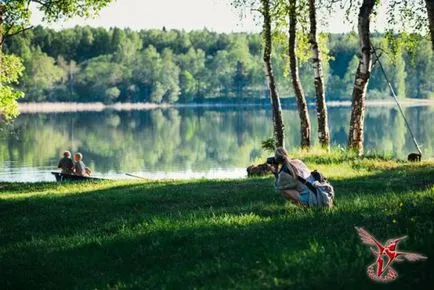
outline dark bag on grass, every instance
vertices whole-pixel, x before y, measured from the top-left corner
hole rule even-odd
[[[305,184],[314,194],[316,201],[315,207],[325,207],[329,208],[333,207],[334,203],[335,193],[333,187],[321,173],[316,170],[314,170],[311,174],[315,181],[312,183],[299,176],[298,177],[299,181]]]
[[[315,180],[321,182],[321,183],[326,182],[327,182],[327,179],[323,174],[316,170],[315,170],[311,172],[311,174]]]

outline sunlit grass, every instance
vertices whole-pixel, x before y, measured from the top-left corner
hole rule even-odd
[[[409,164],[385,158],[343,158],[338,156],[319,159],[302,155],[310,167],[320,169],[334,183],[337,194],[337,207],[330,210],[304,210],[287,203],[274,191],[272,179],[164,181],[157,182],[127,181],[68,184],[43,183],[35,184],[0,184],[0,280],[4,289],[129,289],[133,288],[146,289],[256,289],[260,288],[305,289],[369,289],[373,288],[406,289],[426,289],[434,282],[433,258],[434,163]],[[403,250],[420,252],[430,258],[417,264],[406,262],[394,265],[400,275],[399,280],[389,285],[376,284],[370,281],[365,274],[366,267],[375,260],[367,246],[361,244],[353,226],[363,226],[381,240],[408,234],[409,239],[401,245]]]

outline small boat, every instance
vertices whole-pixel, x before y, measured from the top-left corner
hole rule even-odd
[[[51,172],[55,177],[57,182],[68,181],[88,181],[97,180],[101,180],[103,179],[93,177],[81,176],[66,174],[58,172]]]

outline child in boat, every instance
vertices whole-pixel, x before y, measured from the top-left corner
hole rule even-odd
[[[73,170],[74,164],[71,158],[71,154],[69,151],[65,151],[63,154],[63,158],[59,161],[58,166],[59,169],[61,169],[61,173],[66,174],[73,174]]]
[[[80,153],[75,153],[74,156],[74,162],[75,160],[74,169],[74,174],[80,176],[88,176],[89,174],[87,173],[85,165],[82,160],[83,158],[82,154]]]

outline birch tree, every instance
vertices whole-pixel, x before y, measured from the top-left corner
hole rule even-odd
[[[288,13],[289,24],[288,35],[288,50],[290,73],[291,80],[296,97],[298,110],[300,121],[301,145],[302,148],[309,148],[311,144],[310,133],[311,135],[311,126],[309,118],[307,104],[303,89],[301,83],[299,75],[298,66],[298,62],[296,54],[296,44],[297,22],[297,0],[289,0]]]
[[[317,113],[318,123],[318,138],[320,145],[324,148],[328,149],[330,145],[330,136],[328,124],[328,115],[325,94],[323,76],[321,53],[320,50],[317,37],[317,17],[316,0],[308,0],[309,10],[309,25],[310,23],[309,42],[311,47],[312,53],[312,63],[314,74],[314,82],[316,98]]]
[[[274,134],[275,139],[277,147],[284,147],[284,125],[282,116],[282,112],[280,100],[277,90],[271,60],[272,45],[271,22],[272,22],[270,14],[270,0],[261,0],[261,13],[263,16],[263,30],[264,52],[263,56],[265,68],[266,73],[268,82],[268,86],[270,93],[270,97],[272,105],[273,118]]]
[[[359,154],[363,154],[363,145],[364,121],[367,89],[371,71],[372,64],[371,53],[371,45],[370,34],[371,16],[377,0],[363,0],[363,1],[359,9],[358,20],[358,31],[360,51],[360,60],[357,68],[352,95],[351,115],[348,142],[348,148],[355,151]]]
[[[371,19],[374,15],[374,8],[381,3],[375,0],[349,0],[350,6],[347,11],[351,10],[354,3],[360,4],[357,20],[357,26],[360,50],[360,61],[356,72],[352,96],[352,109],[349,132],[348,143],[348,149],[363,155],[364,127],[364,119],[366,103],[367,89],[370,77],[372,64],[372,45],[370,37],[371,25]],[[432,16],[432,4],[433,0],[426,0],[426,8],[422,0],[390,0],[387,4],[385,17],[388,25],[386,36],[393,41],[398,41],[414,50],[417,45],[418,39],[425,33],[427,26],[431,29],[433,21]],[[344,0],[340,2],[346,3]]]
[[[434,0],[425,0],[429,24],[429,28],[431,37],[432,49],[434,52]]]
[[[285,144],[285,129],[283,121],[281,103],[277,88],[271,59],[272,53],[272,32],[273,16],[271,12],[273,4],[277,4],[272,0],[260,0],[259,3],[259,8],[256,8],[258,5],[257,1],[253,0],[236,0],[232,2],[235,7],[242,8],[248,7],[260,13],[263,20],[263,28],[262,33],[264,49],[263,50],[263,58],[265,70],[272,108],[273,124],[273,130],[275,145],[282,148]]]

